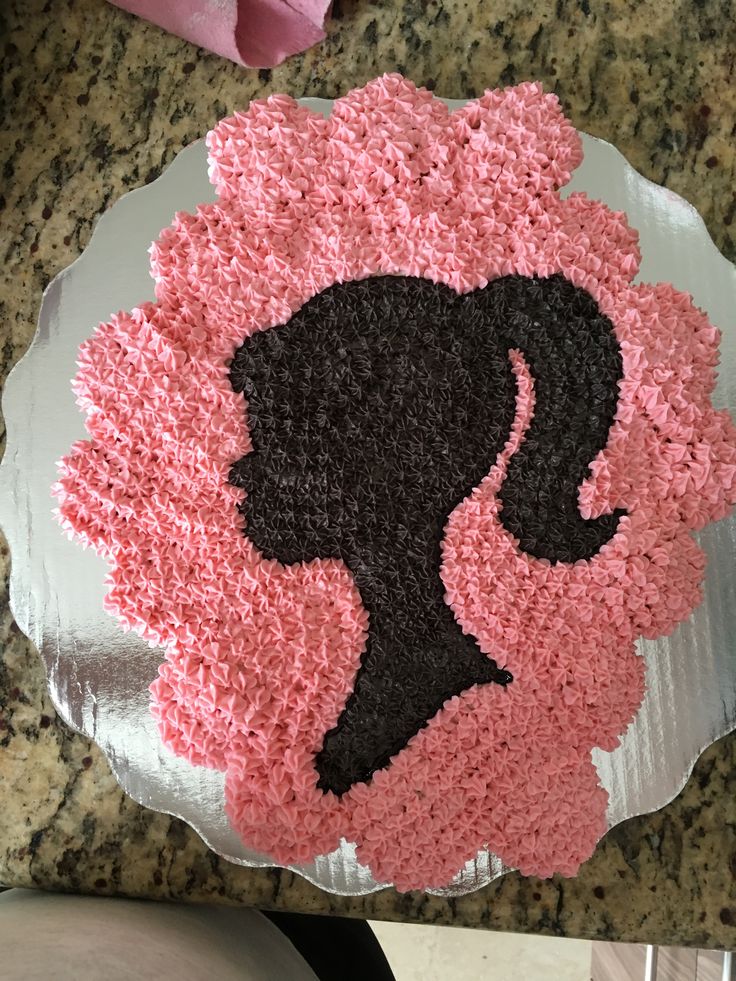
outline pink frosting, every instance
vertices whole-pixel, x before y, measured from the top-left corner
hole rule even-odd
[[[226,814],[245,842],[284,864],[305,862],[349,839],[377,878],[405,889],[442,886],[484,845],[528,875],[574,874],[605,830],[606,797],[591,762],[591,748],[612,749],[633,718],[644,694],[644,664],[634,651],[636,638],[668,634],[699,602],[705,559],[690,533],[726,513],[736,498],[736,431],[727,414],[711,406],[719,334],[689,297],[669,285],[631,285],[639,263],[637,237],[622,215],[577,193],[563,201],[557,193],[581,158],[581,141],[554,98],[532,83],[489,93],[455,112],[398,75],[386,75],[336,101],[328,120],[283,96],[273,96],[218,124],[208,137],[211,176],[219,201],[178,215],[151,250],[157,301],[111,318],[82,346],[74,388],[90,434],[64,458],[54,490],[63,527],[110,561],[106,608],[124,624],[165,649],[165,660],[150,691],[162,738],[174,753],[226,773]],[[520,353],[510,352],[517,381],[517,414],[507,445],[488,476],[453,512],[446,527],[441,574],[457,621],[491,657],[514,673],[512,686],[479,686],[451,699],[385,768],[341,797],[318,791],[314,757],[350,695],[367,633],[367,617],[349,570],[337,559],[286,567],[263,558],[243,534],[242,493],[226,482],[231,465],[250,449],[244,400],[228,384],[228,361],[247,334],[282,324],[310,298],[333,283],[387,273],[421,276],[465,292],[508,273],[564,276],[591,293],[615,327],[624,360],[616,421],[579,494],[583,517],[626,509],[614,538],[591,560],[555,565],[522,552],[499,520],[498,487],[534,411],[533,381]]]

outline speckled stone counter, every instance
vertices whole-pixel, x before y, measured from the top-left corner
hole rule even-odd
[[[736,255],[735,20],[731,0],[559,0],[555,3],[398,0],[337,0],[327,42],[275,70],[244,71],[97,0],[12,0],[0,13],[4,56],[0,105],[0,251],[0,355],[3,378],[33,336],[43,287],[84,248],[96,217],[126,190],[153,180],[185,144],[203,135],[219,118],[271,91],[331,97],[384,71],[398,69],[448,97],[472,97],[487,87],[537,77],[556,90],[577,127],[614,142],[641,172],[677,191],[699,207],[719,248],[732,260]],[[145,810],[122,794],[97,748],[59,723],[46,694],[41,661],[9,615],[7,600],[8,549],[3,549],[0,685],[0,883],[84,892],[243,904],[274,908],[627,941],[736,948],[736,738],[728,737],[704,753],[682,794],[659,814],[629,821],[609,834],[575,880],[531,881],[512,874],[471,896],[450,900],[386,890],[361,899],[329,896],[289,872],[242,869],[218,859],[181,821]]]

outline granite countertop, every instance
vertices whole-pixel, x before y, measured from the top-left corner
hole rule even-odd
[[[4,261],[0,276],[0,365],[4,377],[33,336],[43,287],[83,250],[96,217],[125,191],[154,179],[184,145],[203,135],[221,117],[272,91],[331,98],[383,71],[398,69],[447,97],[472,97],[488,86],[537,78],[556,91],[577,127],[612,141],[644,175],[679,192],[699,208],[717,245],[732,260],[736,257],[735,32],[730,0],[563,0],[542,5],[523,0],[476,4],[463,0],[337,0],[325,43],[273,70],[245,70],[183,42],[99,0],[11,0],[0,15],[4,61],[0,102],[0,241]],[[387,891],[350,899],[326,894],[289,872],[234,867],[218,859],[182,821],[144,809],[122,794],[97,747],[59,722],[48,699],[40,658],[12,620],[7,601],[8,548],[2,545],[3,591],[0,601],[0,884],[83,892],[255,905],[269,908],[616,940],[736,948],[736,736],[725,738],[704,753],[680,796],[656,815],[633,819],[610,832],[575,880],[539,881],[512,874],[471,896],[453,900]]]

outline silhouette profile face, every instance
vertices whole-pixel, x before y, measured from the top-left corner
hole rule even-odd
[[[267,556],[286,564],[338,557],[350,568],[369,616],[369,637],[353,691],[335,729],[327,733],[316,763],[321,787],[339,794],[385,765],[450,697],[480,683],[512,684],[512,677],[461,631],[445,601],[440,572],[440,545],[450,512],[485,478],[508,438],[514,419],[516,387],[508,352],[520,348],[535,381],[535,413],[524,444],[513,458],[502,492],[502,520],[526,552],[553,561],[573,561],[593,555],[615,531],[617,514],[583,522],[577,507],[577,490],[597,452],[604,446],[615,411],[621,362],[612,327],[589,295],[558,276],[545,280],[511,275],[463,297],[444,286],[411,277],[383,277],[336,285],[313,298],[285,325],[251,336],[236,353],[231,368],[232,387],[245,395],[253,450],[233,467],[230,480],[247,491],[242,508],[248,538]],[[560,443],[560,419],[567,419],[573,438]]]

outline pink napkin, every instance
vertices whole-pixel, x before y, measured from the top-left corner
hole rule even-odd
[[[239,64],[250,67],[272,67],[291,55],[302,51],[325,38],[323,27],[332,0],[111,0],[118,6],[155,23],[166,30],[230,59]]]

